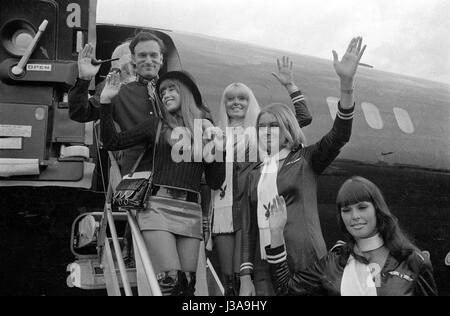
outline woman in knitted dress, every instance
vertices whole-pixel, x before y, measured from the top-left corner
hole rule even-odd
[[[214,127],[208,118],[209,111],[203,103],[199,89],[188,72],[173,71],[165,74],[158,80],[156,87],[161,103],[160,109],[155,109],[155,113],[161,112],[162,119],[152,116],[132,129],[119,133],[114,129],[111,105],[101,105],[101,115],[102,139],[106,149],[112,151],[125,149],[147,140],[150,146],[145,155],[153,156],[153,148],[156,148],[155,162],[153,161],[155,173],[153,177],[154,189],[146,210],[138,212],[137,219],[149,252],[163,295],[193,295],[195,291],[196,275],[200,243],[202,239],[202,214],[199,195],[202,175],[205,174],[207,184],[213,189],[219,189],[225,178],[225,163],[213,161],[209,163],[195,153],[196,145],[191,145],[194,138],[195,125],[199,125],[201,131]],[[104,92],[118,91],[120,84],[118,77],[113,74],[108,77]],[[161,120],[162,132],[158,133],[158,127]],[[155,142],[158,134],[159,142]]]

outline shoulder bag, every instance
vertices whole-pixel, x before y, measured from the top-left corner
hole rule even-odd
[[[113,205],[126,209],[141,210],[145,208],[153,187],[153,180],[155,165],[156,150],[159,143],[162,125],[161,120],[158,125],[154,148],[153,149],[152,172],[140,172],[136,173],[136,171],[147,151],[149,150],[150,146],[141,154],[128,175],[124,176],[121,182],[119,183],[113,196]]]

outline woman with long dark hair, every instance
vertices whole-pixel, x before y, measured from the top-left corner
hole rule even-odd
[[[115,130],[110,103],[101,105],[101,134],[105,149],[113,151],[126,149],[146,141],[151,149],[145,151],[146,163],[136,169],[140,172],[149,171],[154,163],[153,188],[147,209],[137,212],[137,221],[147,246],[163,295],[173,296],[180,295],[194,295],[199,251],[202,238],[202,212],[200,204],[200,186],[203,174],[205,174],[206,182],[212,189],[219,189],[225,178],[225,163],[203,159],[201,143],[198,149],[194,141],[197,128],[202,135],[204,130],[214,127],[211,121],[208,108],[204,105],[201,94],[192,77],[185,71],[171,71],[161,76],[156,85],[160,107],[153,110],[160,113],[159,117],[151,116],[133,128],[119,133]],[[121,86],[117,75],[111,74],[107,79],[105,90],[117,91]],[[162,131],[159,135],[157,127],[162,122]],[[157,151],[153,162],[153,150]],[[179,147],[180,141],[183,146]]]
[[[432,272],[431,264],[405,234],[400,227],[397,218],[391,213],[379,188],[373,182],[361,177],[353,177],[344,183],[337,196],[337,208],[339,225],[346,238],[346,242],[340,242],[322,259],[304,271],[290,272],[286,262],[286,254],[282,237],[287,217],[285,203],[283,197],[277,197],[274,201],[270,216],[270,227],[272,234],[271,246],[267,248],[272,277],[277,295],[316,295],[321,294],[337,296],[430,296],[438,295]]]

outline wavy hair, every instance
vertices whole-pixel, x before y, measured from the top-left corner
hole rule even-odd
[[[258,126],[262,115],[267,113],[271,114],[275,117],[279,124],[280,132],[286,139],[286,143],[281,145],[290,150],[296,150],[302,146],[306,146],[307,140],[296,118],[294,113],[290,107],[284,104],[279,103],[275,103],[268,106],[263,110],[260,113],[257,119],[257,124]]]
[[[346,246],[348,251],[356,258],[361,261],[365,260],[358,256],[354,252],[356,241],[353,237],[347,230],[342,218],[341,213],[342,208],[347,206],[356,204],[362,202],[369,202],[373,204],[375,209],[377,224],[377,229],[380,236],[389,250],[392,256],[400,262],[408,258],[412,253],[420,251],[412,242],[402,230],[399,225],[397,217],[392,214],[381,191],[373,182],[361,177],[352,177],[343,184],[339,191],[336,202],[338,213],[338,222],[341,230],[344,234],[348,242]]]
[[[184,83],[179,80],[175,79],[168,79],[161,82],[161,87],[173,84],[180,96],[181,106],[180,110],[175,114],[169,113],[164,106],[161,106],[163,114],[163,118],[167,124],[173,129],[179,127],[186,127],[193,136],[194,133],[194,126],[195,120],[200,119],[205,119],[210,117],[209,109],[205,105],[201,104],[197,104],[194,97],[192,93],[189,89]],[[160,99],[162,97],[158,94]]]

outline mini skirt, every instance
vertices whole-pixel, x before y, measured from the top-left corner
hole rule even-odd
[[[180,198],[178,194],[174,194],[170,189],[165,189],[154,196],[151,196],[145,210],[138,212],[136,218],[141,231],[166,231],[178,236],[198,239],[203,240],[202,227],[202,211],[201,207],[198,203],[186,201],[184,198]]]

